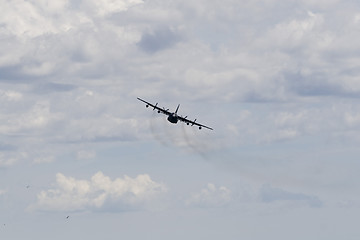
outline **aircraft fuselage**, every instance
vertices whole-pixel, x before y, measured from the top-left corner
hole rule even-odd
[[[187,116],[183,117],[184,116],[179,116],[177,113],[180,106],[180,103],[177,107],[175,111],[176,112],[169,112],[169,109],[161,108],[157,106],[158,102],[154,105],[142,99],[138,98],[137,99],[145,103],[147,108],[150,106],[159,113],[160,113],[164,114],[168,116],[167,119],[170,123],[176,124],[179,121],[184,122],[188,125],[192,124],[191,125],[191,126],[195,125],[198,126],[199,129],[202,129],[202,127],[212,130],[214,130],[212,128],[201,124],[196,122],[196,118],[194,121],[187,119]]]
[[[178,118],[176,114],[177,113],[173,113],[169,115],[167,119],[169,122],[176,124],[178,122]]]

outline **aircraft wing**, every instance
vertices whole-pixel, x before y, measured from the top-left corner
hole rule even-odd
[[[157,107],[157,103],[154,105],[142,99],[138,98],[137,99],[145,103],[146,104],[146,108],[147,107],[151,106],[153,109],[154,111],[155,109],[160,113],[162,113],[166,115],[170,115],[171,113],[167,110],[166,110],[163,108],[161,108]]]
[[[186,117],[182,117],[178,116],[178,118],[179,120],[184,122],[189,125],[189,124],[198,126],[201,130],[202,127],[212,130],[213,130],[213,128],[206,126],[196,122],[196,119],[193,121],[186,119]]]

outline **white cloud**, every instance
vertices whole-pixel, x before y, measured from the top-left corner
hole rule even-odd
[[[78,150],[76,157],[77,155],[77,159],[92,159],[96,157],[96,152],[92,150],[80,150],[79,152]]]
[[[212,109],[203,114],[195,111],[189,117],[203,117],[207,123],[226,127],[228,132],[238,133],[238,139],[233,139],[233,144],[270,142],[293,139],[309,134],[317,134],[339,124],[331,111],[322,111],[323,106],[317,105],[318,113],[309,111],[308,106],[300,100],[310,95],[318,96],[324,94],[339,96],[346,95],[346,90],[358,88],[356,59],[345,58],[352,64],[333,64],[327,55],[340,46],[355,50],[356,44],[346,40],[356,39],[356,13],[351,18],[351,22],[344,26],[344,35],[340,38],[337,33],[337,29],[330,25],[329,13],[308,8],[274,14],[261,14],[268,10],[281,11],[273,1],[267,1],[265,8],[260,9],[257,1],[245,4],[234,1],[201,3],[184,2],[180,3],[172,2],[164,7],[161,2],[143,1],[91,1],[76,3],[65,1],[17,1],[13,5],[3,2],[10,13],[0,17],[5,38],[1,38],[0,55],[1,78],[5,81],[22,81],[22,85],[15,86],[12,92],[0,91],[0,99],[10,102],[9,110],[0,115],[2,122],[0,129],[2,133],[36,132],[39,141],[81,142],[86,141],[122,141],[142,137],[145,133],[139,130],[143,126],[133,111],[131,97],[151,94],[149,101],[179,99],[190,106],[202,107],[219,103],[218,107],[229,106],[223,113],[222,125]],[[258,102],[260,106],[276,102],[293,102],[294,106],[280,105],[271,113],[264,111],[247,111],[252,114],[244,117],[239,103]],[[141,36],[154,35],[150,42],[157,46],[175,39],[177,44],[171,44],[150,56],[141,52]],[[44,83],[58,83],[74,86],[64,90],[55,87],[29,93],[29,89],[37,89]],[[331,74],[332,78],[339,76],[339,84],[332,87],[333,81],[325,74],[319,79],[315,78],[318,71]],[[341,74],[346,66],[354,67],[354,76],[345,79]],[[206,34],[210,31],[222,37],[213,42],[214,38]],[[34,19],[35,24],[26,23],[29,14]],[[250,26],[255,21],[259,21],[255,29]],[[292,6],[293,2],[284,4],[284,8]],[[158,12],[165,13],[164,17],[157,17]],[[303,109],[295,110],[302,103]],[[43,20],[48,23],[41,27]],[[44,11],[48,5],[49,12]],[[212,23],[216,23],[214,31]]]
[[[12,34],[22,39],[34,38],[46,34],[55,34],[66,31],[76,24],[76,20],[80,20],[80,16],[71,15],[73,12],[68,8],[69,4],[67,0],[61,1],[50,1],[46,0],[34,1],[15,0],[10,2],[6,1],[0,1],[3,13],[0,17],[0,23],[4,24],[3,27],[5,34]]]
[[[44,127],[50,122],[54,115],[50,112],[50,106],[49,102],[38,102],[26,113],[17,117],[13,123],[10,123],[10,127],[11,125],[13,131],[18,131],[21,129],[25,129],[42,128]]]
[[[351,113],[347,112],[346,114],[345,112],[344,120],[345,118],[345,123],[350,126],[355,126],[359,124],[360,122],[360,114],[358,113]]]
[[[51,73],[52,73],[55,68],[55,63],[45,62],[43,62],[39,64],[35,64],[24,66],[23,70],[22,68],[24,74],[34,76],[45,76]]]
[[[4,91],[0,89],[0,99],[5,99],[7,101],[16,101],[14,102],[22,100],[23,96],[21,92],[13,91],[10,90]]]
[[[27,154],[25,152],[21,152],[13,151],[15,152],[9,151],[3,151],[5,152],[0,152],[0,167],[7,167],[11,166],[15,164],[21,160],[23,160],[27,158]]]
[[[10,166],[16,163],[17,161],[17,159],[15,158],[8,158],[4,159],[3,156],[0,156],[0,166]]]
[[[42,156],[44,157],[39,157],[34,159],[33,162],[33,163],[37,164],[48,163],[54,162],[55,159],[54,156]]]
[[[22,109],[16,110],[7,113],[2,116],[0,114],[0,120],[3,120],[3,124],[0,127],[0,132],[7,134],[17,134],[22,135],[22,134],[36,131],[36,134],[44,134],[51,129],[50,125],[54,124],[60,121],[64,118],[64,114],[60,112],[52,112],[51,107],[51,103],[48,101],[42,101],[42,100],[32,104],[31,101],[25,103],[24,101],[20,102],[25,105],[29,104],[29,109]]]
[[[114,155],[130,156],[137,161],[123,160],[130,169],[146,168],[153,158],[165,165],[155,170],[156,174],[165,175],[186,189],[192,184],[197,184],[209,173],[198,171],[196,166],[219,164],[212,171],[217,174],[224,169],[241,174],[226,175],[226,179],[250,178],[257,182],[263,179],[274,179],[278,184],[288,178],[303,186],[300,191],[289,188],[278,191],[272,187],[268,193],[263,192],[270,204],[260,203],[253,198],[248,201],[271,208],[275,205],[294,204],[306,205],[317,203],[307,189],[322,185],[321,191],[337,191],[330,186],[347,185],[341,192],[346,200],[358,177],[350,169],[355,169],[360,125],[359,106],[360,87],[359,74],[359,1],[322,0],[278,1],[274,0],[172,1],[89,0],[85,1],[53,0],[0,0],[0,102],[0,131],[2,138],[0,145],[0,168],[12,168],[10,172],[19,173],[0,175],[6,183],[18,182],[19,178],[47,182],[41,171],[53,172],[55,168],[64,169],[64,156],[81,159],[94,159],[84,168],[84,161],[71,161],[72,166],[86,174],[92,173],[100,166],[108,169]],[[142,207],[150,199],[137,193],[146,192],[157,183],[142,184],[136,177],[113,179],[103,176],[83,180],[59,173],[54,186],[39,193],[36,209],[47,210],[104,210],[110,208]],[[181,104],[180,113],[214,128],[214,131],[200,131],[189,126],[170,125],[164,118],[156,118],[135,100],[137,96],[171,109]],[[210,185],[189,196],[187,203],[191,206],[216,207],[243,203],[237,199],[235,189]],[[189,172],[189,181],[179,181],[179,165],[193,169],[193,175]],[[151,130],[154,134],[163,134],[163,143],[172,148],[165,150],[151,138]],[[39,166],[31,165],[34,159],[39,162],[57,161]],[[157,133],[149,126],[152,120],[158,124]],[[192,150],[182,154],[178,152],[183,145]],[[161,188],[150,195],[155,197],[165,190]],[[9,205],[21,210],[16,200]],[[165,160],[169,151],[174,161]],[[136,182],[138,187],[130,187],[131,181]],[[122,186],[128,186],[128,190],[119,190]],[[149,158],[138,157],[145,153]],[[29,164],[32,169],[27,177]],[[231,226],[226,222],[221,227]],[[123,164],[117,164],[120,170]]]
[[[145,203],[160,194],[166,192],[166,188],[164,184],[155,182],[147,174],[139,175],[135,178],[133,178],[126,176],[123,178],[118,178],[112,180],[101,172],[99,172],[92,176],[90,180],[79,180],[72,177],[68,177],[60,173],[56,174],[56,188],[42,191],[37,195],[37,204],[31,207],[39,210],[58,211],[70,211],[90,209],[100,209],[108,207],[107,204],[112,205],[109,207],[126,210],[127,207],[135,207]]]
[[[30,3],[31,1],[34,5],[38,5],[43,11],[50,12],[54,14],[64,11],[69,5],[69,0],[31,0]]]
[[[302,40],[312,37],[312,32],[318,33],[315,28],[319,26],[324,22],[323,17],[319,14],[315,14],[309,11],[307,18],[299,20],[293,20],[289,22],[285,23],[281,23],[275,26],[275,28],[270,31],[268,40],[273,44],[277,44],[282,47],[295,47],[299,45],[299,44],[303,44]]]
[[[102,16],[114,13],[128,10],[129,8],[142,3],[144,2],[141,0],[95,0],[90,3],[94,5],[94,9],[96,9],[98,14]]]
[[[304,0],[300,1],[307,5],[314,7],[315,6],[326,7],[324,8],[331,6],[332,6],[340,1],[338,0]]]
[[[297,125],[303,122],[307,117],[307,112],[305,111],[303,111],[298,113],[288,112],[281,112],[277,114],[275,121],[276,124],[280,126],[292,126]]]
[[[82,118],[71,121],[69,125],[64,127],[69,130],[61,136],[57,137],[57,139],[65,141],[126,141],[135,139],[136,134],[135,130],[138,124],[135,119],[127,119],[117,118],[110,115],[106,115],[96,118]]]
[[[32,38],[40,36],[44,34],[53,34],[64,33],[71,29],[76,29],[84,23],[93,23],[92,19],[96,16],[104,17],[104,16],[118,12],[126,11],[130,8],[144,2],[140,0],[111,0],[91,1],[81,2],[79,8],[74,8],[67,0],[61,1],[56,0],[52,1],[47,0],[33,1],[15,0],[10,2],[2,0],[0,4],[3,11],[0,17],[0,22],[5,30],[5,33],[12,34],[22,38]]]
[[[220,207],[225,205],[231,201],[232,200],[231,191],[227,188],[223,186],[219,187],[217,187],[213,184],[209,183],[206,188],[200,189],[202,190],[198,193],[193,194],[186,202],[187,205],[189,205],[201,207]]]

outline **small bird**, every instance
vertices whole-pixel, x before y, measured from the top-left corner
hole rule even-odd
[[[66,219],[67,219],[71,216],[67,216]]]

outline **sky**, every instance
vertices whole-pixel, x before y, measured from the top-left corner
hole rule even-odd
[[[360,234],[358,223],[360,212],[360,175],[359,148],[360,136],[360,2],[351,0],[263,0],[207,0],[90,0],[86,1],[56,0],[0,0],[0,239],[11,239],[164,239],[314,239],[318,240],[357,239]],[[137,96],[172,112],[180,103],[179,114],[211,127],[213,131],[179,123],[175,125],[166,121],[166,116],[146,108]]]

